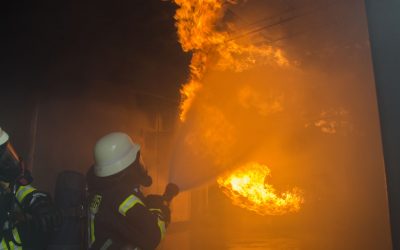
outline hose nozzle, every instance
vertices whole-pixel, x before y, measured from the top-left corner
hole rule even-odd
[[[169,203],[173,200],[172,199],[178,195],[180,191],[178,186],[177,185],[173,183],[168,183],[166,187],[163,195],[163,199]]]

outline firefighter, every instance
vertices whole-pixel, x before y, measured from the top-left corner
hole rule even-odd
[[[89,235],[88,239],[89,249],[113,250],[114,249],[141,249],[139,250],[155,249],[165,234],[167,225],[169,224],[170,213],[168,206],[162,205],[155,207],[150,204],[146,204],[146,198],[140,190],[141,186],[147,187],[152,184],[152,180],[146,169],[141,156],[140,145],[134,143],[127,134],[119,132],[115,132],[107,135],[98,140],[94,148],[94,153],[95,163],[90,169],[87,174],[87,179],[89,196],[88,223]]]
[[[0,128],[0,226],[0,237],[1,241],[0,246],[0,250],[24,249],[29,249],[42,250],[46,248],[46,245],[51,235],[62,223],[60,214],[54,205],[49,195],[36,189],[30,185],[33,180],[29,170],[25,168],[24,163],[18,155],[9,141],[9,137],[7,133]]]

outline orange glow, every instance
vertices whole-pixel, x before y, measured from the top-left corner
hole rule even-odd
[[[192,57],[190,65],[190,75],[188,80],[181,88],[180,120],[185,123],[188,113],[191,109],[195,110],[197,118],[196,123],[190,130],[185,139],[185,143],[194,155],[202,155],[209,158],[216,169],[222,170],[227,166],[233,166],[232,152],[237,148],[237,142],[240,135],[236,124],[226,117],[225,113],[212,103],[204,103],[195,109],[193,108],[196,98],[207,83],[205,79],[206,72],[217,71],[243,72],[259,65],[270,64],[281,67],[290,66],[289,62],[281,49],[268,45],[257,46],[243,39],[237,40],[231,37],[232,30],[227,29],[233,25],[221,22],[226,9],[236,1],[218,0],[174,0],[178,7],[175,17],[178,36],[182,49],[186,52],[192,52]],[[297,190],[277,195],[273,187],[264,183],[265,177],[269,175],[269,169],[261,164],[253,163],[218,179],[219,184],[224,192],[232,199],[234,204],[244,207],[263,215],[278,215],[299,210],[302,199]],[[242,90],[238,93],[236,103],[240,103],[243,108],[251,110],[263,116],[279,112],[283,110],[281,97],[268,97],[262,96],[255,90],[243,86]],[[223,79],[220,85],[224,84]]]
[[[195,96],[197,92],[201,87],[201,85],[198,81],[192,80],[187,83],[183,85],[180,91],[182,97],[182,101],[180,105],[181,112],[180,115],[180,120],[183,121],[186,119],[186,114],[187,110],[189,110],[191,106]]]
[[[236,145],[238,135],[235,128],[226,117],[223,112],[215,107],[207,105],[202,105],[200,114],[197,114],[202,118],[197,121],[197,126],[193,126],[185,138],[186,145],[197,155],[206,154],[212,159],[212,164],[215,166],[223,166],[231,164],[231,153],[233,150],[234,145]]]
[[[230,197],[235,205],[242,207],[255,212],[261,215],[280,215],[299,211],[303,200],[302,196],[297,188],[280,194],[277,194],[276,190],[269,184],[265,182],[267,177],[270,175],[270,170],[267,166],[257,163],[249,163],[241,167],[218,178],[217,182],[227,196]]]

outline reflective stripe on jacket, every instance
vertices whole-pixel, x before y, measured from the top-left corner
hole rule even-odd
[[[15,195],[19,203],[22,203],[25,197],[31,193],[35,191],[36,191],[36,189],[30,185],[25,185],[27,186],[19,186],[17,190]]]
[[[158,219],[158,226],[160,230],[161,234],[161,239],[163,239],[165,235],[166,231],[166,224],[164,220],[162,218],[162,213],[161,209],[160,209],[150,208],[152,209],[148,209],[157,215]]]
[[[14,243],[13,241],[9,241],[7,247],[7,243],[5,239],[3,238],[0,244],[0,250],[20,250],[24,249],[22,247],[15,244]],[[15,227],[12,231],[12,236],[13,234],[14,239],[17,243],[21,245],[21,240],[17,229]],[[8,247],[9,245],[9,249]]]
[[[146,205],[146,198],[140,190],[139,185],[140,181],[136,173],[129,168],[125,171],[109,177],[97,177],[94,173],[94,169],[92,166],[87,173],[88,195],[88,202],[90,209],[88,209],[88,242],[91,250],[108,249],[119,249],[125,246],[137,247],[144,250],[151,250],[156,248],[159,244],[163,235],[162,222],[157,221],[160,217]],[[95,199],[96,196],[101,198],[101,202],[99,198]]]
[[[12,235],[14,239],[19,245],[15,245],[13,241],[9,241],[7,247],[7,243],[4,237],[1,241],[0,246],[0,250],[22,250],[21,243],[20,235],[17,228],[13,228],[12,231]],[[27,186],[19,186],[15,192],[15,196],[19,203],[21,204],[28,195],[35,191],[36,191],[36,189],[30,185],[25,185]]]
[[[97,213],[98,213],[100,205],[102,200],[102,196],[97,194],[96,194],[90,202],[88,213],[88,236],[89,236],[88,240],[88,244],[89,248],[92,246],[95,241],[95,218]]]
[[[147,207],[146,206],[141,199],[133,194],[129,196],[120,204],[119,209],[119,213],[123,215],[124,216],[126,216],[126,213],[137,204],[139,204],[145,207]],[[159,209],[148,209],[152,212],[157,215],[157,223],[160,230],[161,235],[161,239],[163,239],[166,231],[166,227],[165,223],[161,218],[160,214],[163,212]]]
[[[119,213],[123,215],[124,216],[126,216],[127,211],[136,205],[137,204],[141,204],[139,205],[145,206],[145,205],[142,200],[133,194],[132,194],[126,198],[119,206],[119,210],[118,208]]]
[[[156,222],[160,233],[160,240],[163,239],[166,231],[166,227],[165,223],[162,219],[162,213],[160,209],[148,209],[143,201],[135,194],[131,194],[119,204],[117,213],[125,217],[127,217],[128,212],[137,206],[141,206],[152,214],[157,218]],[[98,194],[95,194],[90,202],[88,213],[89,224],[88,227],[89,240],[88,238],[89,248],[93,247],[99,243],[94,244],[96,240],[96,234],[95,230],[96,226],[96,214],[98,213],[102,199],[102,196]],[[115,242],[109,238],[101,244],[100,249],[107,249],[112,246]],[[134,249],[140,249],[139,247]]]

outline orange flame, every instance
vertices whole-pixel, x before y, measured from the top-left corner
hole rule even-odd
[[[202,85],[202,80],[208,68],[223,70],[243,71],[259,63],[267,61],[272,61],[279,65],[284,66],[289,64],[282,51],[271,46],[259,46],[240,44],[230,37],[229,33],[225,30],[216,26],[220,23],[228,4],[232,4],[236,1],[216,0],[173,0],[179,7],[175,13],[176,24],[179,41],[184,51],[193,53],[190,66],[190,76],[188,82],[184,84],[181,90],[182,99],[180,109],[180,120],[184,121],[195,97]]]
[[[222,19],[229,4],[235,4],[236,0],[172,0],[178,7],[175,16],[178,38],[184,52],[192,52],[189,80],[181,87],[180,121],[184,122],[188,112],[192,107],[195,99],[204,84],[204,77],[207,71],[214,70],[240,72],[260,64],[272,63],[279,66],[290,66],[289,62],[280,49],[268,45],[256,46],[252,44],[244,44],[245,39],[241,39],[241,43],[231,37],[226,24],[222,23]],[[256,163],[252,163],[226,175],[219,177],[218,182],[225,193],[233,200],[234,204],[244,207],[263,215],[276,215],[298,211],[303,200],[297,189],[277,195],[273,187],[263,182],[270,172],[267,167]],[[188,134],[185,142],[189,145],[194,145],[193,151],[210,152],[216,166],[225,166],[229,161],[230,146],[234,143],[237,132],[224,117],[223,113],[205,104],[199,112],[208,118],[201,119],[201,123]],[[245,107],[252,107],[263,115],[276,112],[282,109],[279,100],[273,100],[274,106],[268,105],[263,98],[252,92],[245,91],[238,97]]]
[[[226,195],[232,199],[234,204],[255,212],[261,215],[280,215],[299,211],[303,200],[300,190],[294,188],[291,192],[287,191],[278,195],[275,189],[264,181],[270,174],[270,170],[267,166],[257,163],[249,163],[244,166],[223,176],[219,177],[217,181],[219,185],[223,190]]]
[[[218,34],[214,29],[215,23],[219,20],[223,13],[223,0],[173,0],[179,7],[175,16],[178,35],[182,48],[186,52],[192,51],[193,53],[190,66],[190,77],[188,82],[184,84],[181,90],[182,100],[180,110],[180,120],[184,122],[187,112],[191,106],[194,98],[201,86],[200,82],[205,72],[209,51],[213,46],[212,44],[223,40],[222,34]]]

